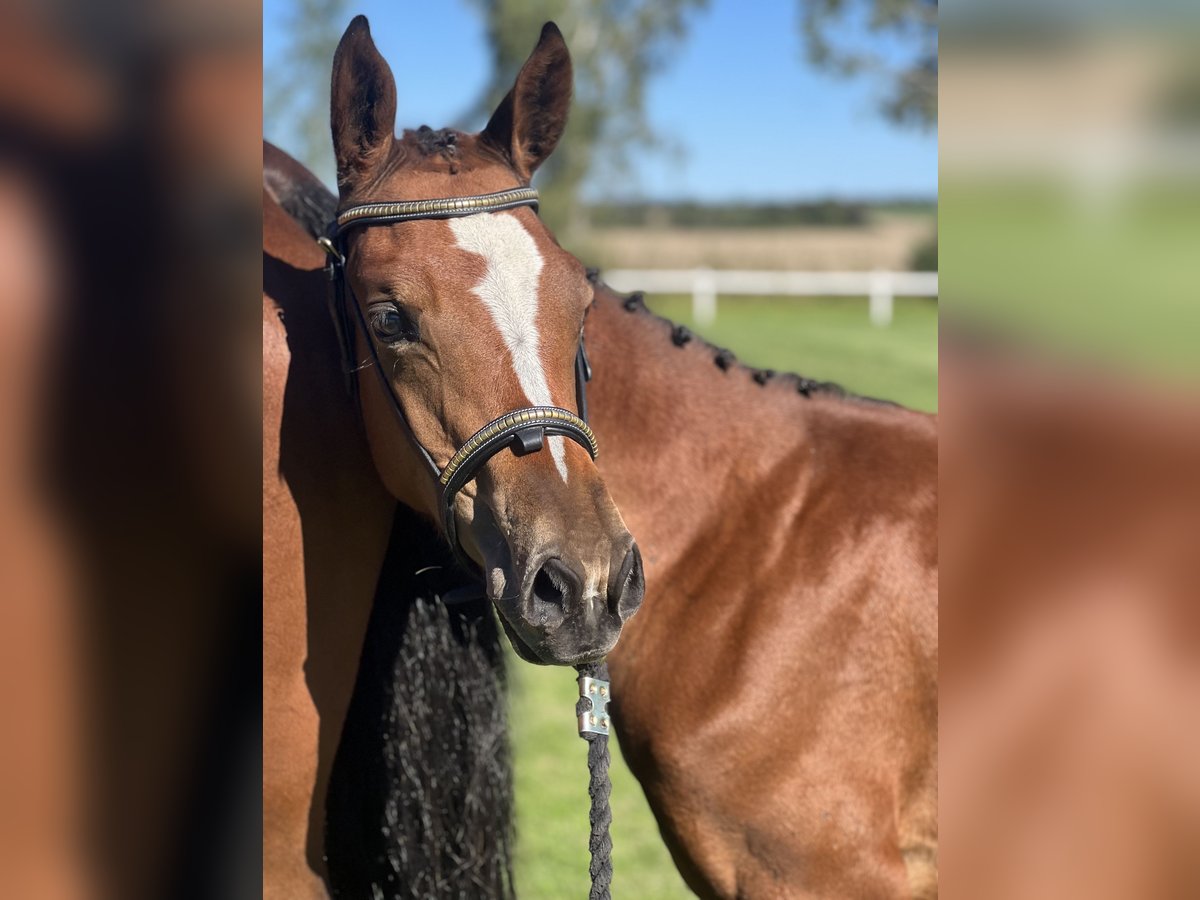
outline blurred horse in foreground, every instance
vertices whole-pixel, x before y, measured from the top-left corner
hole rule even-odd
[[[1128,897],[1183,898],[1200,896],[1200,494],[1200,422],[1193,389],[1153,387],[1147,380],[1094,363],[1067,362],[991,333],[955,329],[941,338],[943,611],[940,678],[942,827],[946,834],[942,885],[948,895],[994,900],[1002,898],[1115,900]]]

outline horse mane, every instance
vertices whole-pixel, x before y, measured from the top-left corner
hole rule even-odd
[[[362,651],[357,679],[336,754],[327,796],[326,855],[333,898],[486,897],[492,900],[513,900],[514,794],[506,707],[507,681],[498,625],[486,598],[449,606],[439,599],[461,584],[442,536],[417,513],[398,503],[387,555],[379,580]]]
[[[264,154],[263,171],[264,187],[273,199],[315,239],[326,234],[336,215],[337,197],[305,167],[269,142],[264,141]]]
[[[624,309],[668,326],[672,345],[680,348],[693,341],[711,351],[714,364],[724,372],[735,367],[750,374],[753,380],[761,387],[771,382],[785,380],[794,383],[796,392],[806,398],[821,396],[857,402],[887,406],[898,406],[894,402],[853,393],[837,383],[809,378],[795,373],[779,373],[772,369],[755,368],[739,362],[732,351],[717,346],[697,335],[685,326],[674,322],[653,312],[644,302],[645,293],[639,290],[625,295],[616,291],[602,281],[599,269],[590,268],[586,271],[588,279],[595,289],[605,290],[621,300]]]

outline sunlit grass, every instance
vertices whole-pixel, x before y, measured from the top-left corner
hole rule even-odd
[[[934,300],[914,298],[896,299],[894,320],[889,327],[875,327],[869,322],[866,298],[721,297],[714,324],[696,329],[706,338],[735,352],[741,361],[753,365],[836,382],[857,393],[892,400],[917,409],[932,411],[937,407],[937,334],[938,306]],[[693,327],[689,296],[651,296],[647,303],[658,313]]]
[[[1057,180],[988,180],[960,178],[943,179],[941,210],[942,293],[954,317],[1050,348],[1194,381],[1200,370],[1195,338],[1200,331],[1200,268],[1196,263],[1200,237],[1200,186],[1194,181],[1117,185],[1095,196]]]
[[[514,747],[518,834],[516,867],[518,896],[523,900],[556,900],[588,896],[588,776],[585,742],[578,737],[574,715],[577,692],[573,669],[534,667],[510,655],[509,666],[512,702],[510,724]],[[612,745],[614,897],[667,899],[693,897],[681,880],[660,837],[657,826],[636,780],[622,761],[614,739]]]

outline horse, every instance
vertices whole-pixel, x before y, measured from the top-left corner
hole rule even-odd
[[[947,836],[943,883],[948,892],[982,898],[1200,897],[1196,835],[1200,834],[1200,706],[1197,702],[1200,638],[1200,484],[1194,463],[1200,454],[1200,417],[1190,388],[1166,387],[1112,363],[1056,358],[1045,346],[960,323],[941,337],[943,430],[940,476],[947,502],[942,509],[945,613],[940,625],[946,649],[940,667],[942,819]]]
[[[609,656],[613,719],[622,753],[643,788],[678,868],[689,886],[701,897],[732,898],[792,896],[925,897],[936,895],[937,797],[937,442],[935,418],[852,395],[831,384],[741,366],[732,356],[648,311],[639,295],[622,298],[598,282],[585,333],[594,368],[590,407],[596,433],[606,443],[600,469],[644,553],[648,589],[644,608]]]
[[[734,357],[647,311],[640,296],[617,296],[593,274],[593,300],[584,330],[594,370],[589,403],[592,422],[607,446],[600,469],[645,552],[650,587],[645,606],[608,658],[614,686],[613,717],[623,752],[644,788],[679,869],[700,896],[768,896],[802,892],[864,896],[929,896],[936,890],[936,448],[933,417],[849,395],[834,385],[742,367]],[[738,732],[756,737],[738,748]]]
[[[265,897],[326,897],[324,855],[325,796],[355,678],[378,576],[383,565],[396,506],[379,481],[357,419],[343,391],[340,350],[327,320],[322,254],[313,240],[264,192],[263,411],[263,855]]]
[[[623,751],[646,794],[685,881],[702,897],[783,895],[930,896],[936,892],[937,627],[936,422],[932,417],[847,394],[833,386],[741,367],[732,356],[647,313],[637,297],[620,298],[595,281],[583,334],[595,365],[591,407],[595,431],[611,448],[597,461],[602,476],[644,550],[651,590],[643,614],[625,625],[623,639],[608,654],[614,689],[613,719]],[[405,135],[423,158],[439,156],[451,170],[463,152],[479,148],[451,131]],[[364,418],[379,427],[389,406],[380,394],[363,398]],[[539,61],[538,91],[554,93],[553,61]],[[388,102],[386,77],[365,108]],[[380,70],[368,51],[359,72]],[[422,472],[423,462],[409,457],[410,474]],[[390,139],[391,128],[381,127],[374,141]]]
[[[60,15],[5,8],[0,36],[5,82],[25,87],[4,93],[0,170],[0,224],[6,249],[0,288],[3,358],[0,454],[0,647],[5,717],[0,783],[0,841],[5,853],[0,895],[8,897],[149,897],[240,893],[258,855],[251,833],[257,804],[258,703],[247,687],[259,677],[253,650],[260,629],[256,604],[260,525],[251,472],[258,442],[256,348],[238,297],[254,274],[252,251],[238,240],[258,203],[237,188],[238,112],[258,106],[249,91],[207,105],[212,73],[251,68],[257,55],[230,29],[213,66],[215,43],[182,42],[170,53],[146,33],[99,41],[120,53],[93,53]],[[134,58],[156,59],[157,91],[116,74]],[[82,376],[63,359],[87,360]],[[118,262],[136,246],[141,263]]]
[[[396,87],[390,68],[375,48],[365,16],[355,17],[340,41],[333,63],[331,119],[340,196],[334,243],[326,244],[336,262],[344,335],[373,377],[360,379],[362,416],[375,465],[385,486],[398,500],[440,522],[465,568],[478,570],[506,631],[525,659],[545,664],[580,664],[601,658],[615,645],[623,624],[637,612],[644,589],[640,554],[597,472],[594,434],[570,407],[582,405],[581,333],[591,291],[583,265],[560,247],[532,210],[537,195],[527,184],[563,135],[572,87],[571,60],[560,31],[550,22],[483,131],[474,135],[424,127],[395,137]]]
[[[264,892],[273,896],[377,896],[373,891],[400,890],[411,896],[461,889],[478,896],[512,897],[512,776],[508,753],[499,636],[486,610],[459,605],[452,614],[436,598],[457,582],[438,575],[453,571],[454,561],[436,532],[388,494],[378,478],[341,369],[341,355],[327,310],[328,282],[311,238],[290,219],[308,214],[297,194],[267,188],[262,202],[270,252],[264,252],[263,656]],[[325,192],[316,179],[270,145],[264,145],[264,174],[285,168],[305,188]]]
[[[323,265],[312,238],[277,203],[281,190],[264,179],[264,368],[264,418],[264,532],[272,532],[264,557],[264,885],[270,896],[324,896],[324,798],[397,505],[440,523],[461,566],[477,570],[506,634],[521,656],[539,664],[581,665],[605,656],[641,603],[644,587],[641,556],[594,466],[595,436],[571,407],[582,408],[582,319],[592,292],[583,265],[562,250],[530,208],[537,201],[528,181],[553,150],[565,126],[572,81],[569,53],[557,28],[550,24],[482,133],[422,129],[395,137],[396,91],[393,77],[361,15],[351,22],[334,57],[331,116],[340,195],[339,232],[327,246],[340,272],[335,334],[294,318],[312,315],[313,279]],[[331,398],[329,374],[340,373],[337,339],[367,375],[352,377],[352,402]],[[306,526],[306,517],[322,519],[320,534]],[[287,408],[296,409],[290,437]],[[325,380],[303,380],[320,370]]]

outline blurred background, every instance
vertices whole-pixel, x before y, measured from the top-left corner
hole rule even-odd
[[[953,260],[945,273],[954,309],[989,330],[1022,335],[1102,361],[1115,362],[1155,375],[1195,376],[1200,363],[1195,340],[1200,322],[1200,266],[1196,256],[1200,203],[1200,61],[1194,51],[1200,25],[1195,15],[1151,5],[1162,17],[1128,9],[1021,5],[1013,9],[966,3],[942,10],[942,108],[947,124],[941,135],[943,232]]]
[[[1200,309],[1200,18],[1194,3],[988,3],[965,0],[941,9],[941,232],[944,257],[939,462],[940,570],[939,769],[942,890],[946,896],[1048,898],[1200,897],[1200,537],[1200,433],[1196,387]]]
[[[563,244],[620,290],[646,289],[652,309],[691,326],[750,364],[794,372],[931,411],[937,403],[937,64],[936,5],[926,0],[766,0],[626,0],[615,2],[472,0],[436,4],[374,0],[267,0],[264,6],[264,133],[334,186],[329,120],[329,80],[333,50],[351,16],[367,14],[376,44],[396,75],[399,125],[481,129],[534,45],[544,20],[557,21],[572,53],[577,85],[567,133],[535,180],[543,198],[542,212]],[[517,895],[545,899],[580,895],[587,870],[585,744],[577,738],[572,715],[576,686],[570,672],[529,666],[510,658],[518,820]],[[614,777],[615,892],[627,896],[663,898],[690,896],[672,864],[636,781],[618,760]]]

